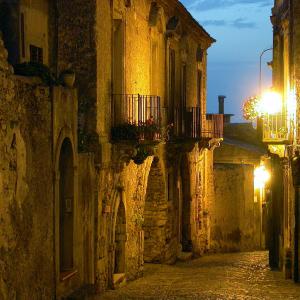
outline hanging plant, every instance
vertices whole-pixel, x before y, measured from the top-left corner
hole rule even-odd
[[[142,165],[147,158],[147,157],[151,156],[151,151],[148,150],[147,147],[143,146],[144,145],[139,145],[137,149],[137,153],[133,158],[134,163],[138,165]]]
[[[251,97],[246,100],[245,101],[243,105],[243,116],[245,120],[253,120],[257,117],[259,116],[258,105],[259,105],[259,101],[258,97],[254,96],[255,97]]]

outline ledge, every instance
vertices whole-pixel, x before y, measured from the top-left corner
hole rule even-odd
[[[77,274],[78,272],[79,271],[75,269],[75,270],[66,271],[60,272],[60,281],[65,281],[71,278]]]

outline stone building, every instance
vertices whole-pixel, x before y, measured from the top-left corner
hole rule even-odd
[[[266,189],[264,184],[257,181],[255,177],[256,172],[264,163],[267,153],[266,148],[258,138],[256,129],[254,129],[251,123],[226,123],[224,130],[224,140],[219,148],[214,151],[214,167],[215,195],[211,213],[211,250],[218,252],[249,251],[265,249],[266,217]]]
[[[144,262],[171,263],[190,252],[195,256],[204,254],[210,247],[210,213],[214,195],[213,186],[213,149],[218,146],[223,134],[222,115],[206,115],[206,76],[207,50],[215,40],[195,21],[179,1],[123,0],[94,0],[56,1],[0,0],[0,137],[0,299],[62,299],[79,290],[91,289],[97,292],[116,287],[126,281],[142,276]],[[76,73],[75,89],[64,76],[70,69]]]
[[[297,282],[299,275],[299,251],[298,247],[299,217],[297,214],[297,209],[295,197],[295,191],[293,186],[292,163],[296,151],[299,147],[298,117],[299,85],[298,83],[300,78],[299,69],[300,46],[299,42],[300,16],[300,5],[299,1],[275,0],[272,12],[271,21],[273,25],[273,60],[272,64],[273,70],[273,89],[282,96],[282,108],[278,113],[266,114],[263,117],[263,140],[268,146],[270,152],[272,177],[270,189],[269,206],[269,231],[270,265],[274,268],[284,269],[287,277],[293,277]]]

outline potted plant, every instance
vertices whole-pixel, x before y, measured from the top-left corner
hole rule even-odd
[[[60,77],[63,84],[65,86],[69,88],[72,88],[74,86],[75,80],[75,71],[70,68],[67,69],[61,72]]]
[[[159,133],[159,128],[155,122],[154,117],[151,115],[149,119],[147,119],[145,123],[144,123],[142,127],[143,127],[144,138],[148,140],[152,140],[154,141]]]

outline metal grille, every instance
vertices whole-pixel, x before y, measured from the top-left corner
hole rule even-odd
[[[269,115],[265,115],[263,118],[263,141],[269,143],[286,143],[292,139],[292,135],[294,130],[293,121],[292,123],[293,118],[287,114],[285,113],[279,113],[277,114]]]
[[[223,138],[223,115],[219,114],[201,114],[201,110],[200,107],[186,107],[184,108],[179,108],[175,109],[174,131],[174,135],[178,137],[187,138],[197,139],[206,138]]]
[[[112,100],[112,128],[120,128],[123,126],[130,126],[131,129],[136,129],[139,139],[160,139],[161,137],[160,128],[161,130],[161,117],[160,98],[159,96],[132,94],[116,95],[115,93]]]

